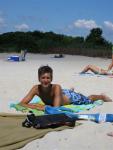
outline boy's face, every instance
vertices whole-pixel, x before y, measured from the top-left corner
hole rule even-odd
[[[51,75],[50,73],[45,73],[41,75],[39,79],[40,82],[43,87],[48,87],[51,83],[52,80]]]

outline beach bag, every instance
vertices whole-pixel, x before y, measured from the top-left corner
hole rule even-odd
[[[26,119],[24,119],[26,120],[22,122],[22,126],[24,127],[31,128],[29,127],[33,127],[37,129],[38,129],[42,128],[40,129],[49,128],[54,128],[59,127],[65,125],[73,127],[75,126],[75,119],[72,118],[63,113],[59,114],[52,114],[39,116],[35,116],[32,112],[28,112],[30,113],[28,114]]]

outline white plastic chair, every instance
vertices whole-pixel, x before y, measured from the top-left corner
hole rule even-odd
[[[26,53],[27,55],[27,50],[21,50],[21,52],[20,56],[14,55],[7,58],[8,61],[18,61],[16,62],[21,61],[25,61]]]

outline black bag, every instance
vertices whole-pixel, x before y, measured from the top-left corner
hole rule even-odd
[[[73,127],[74,125],[75,127],[75,120],[74,120],[66,115],[66,114],[63,113],[59,114],[53,114],[38,116],[36,116],[30,111],[28,115],[27,116],[27,117],[23,123],[22,121],[22,126],[25,127],[29,128],[32,127],[37,128],[35,129],[44,128],[53,128],[65,125]]]

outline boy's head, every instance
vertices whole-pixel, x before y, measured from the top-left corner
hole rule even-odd
[[[52,68],[47,65],[45,66],[41,66],[38,70],[38,78],[40,82],[40,78],[43,74],[48,73],[49,73],[51,77],[51,82],[53,78],[53,72]]]

